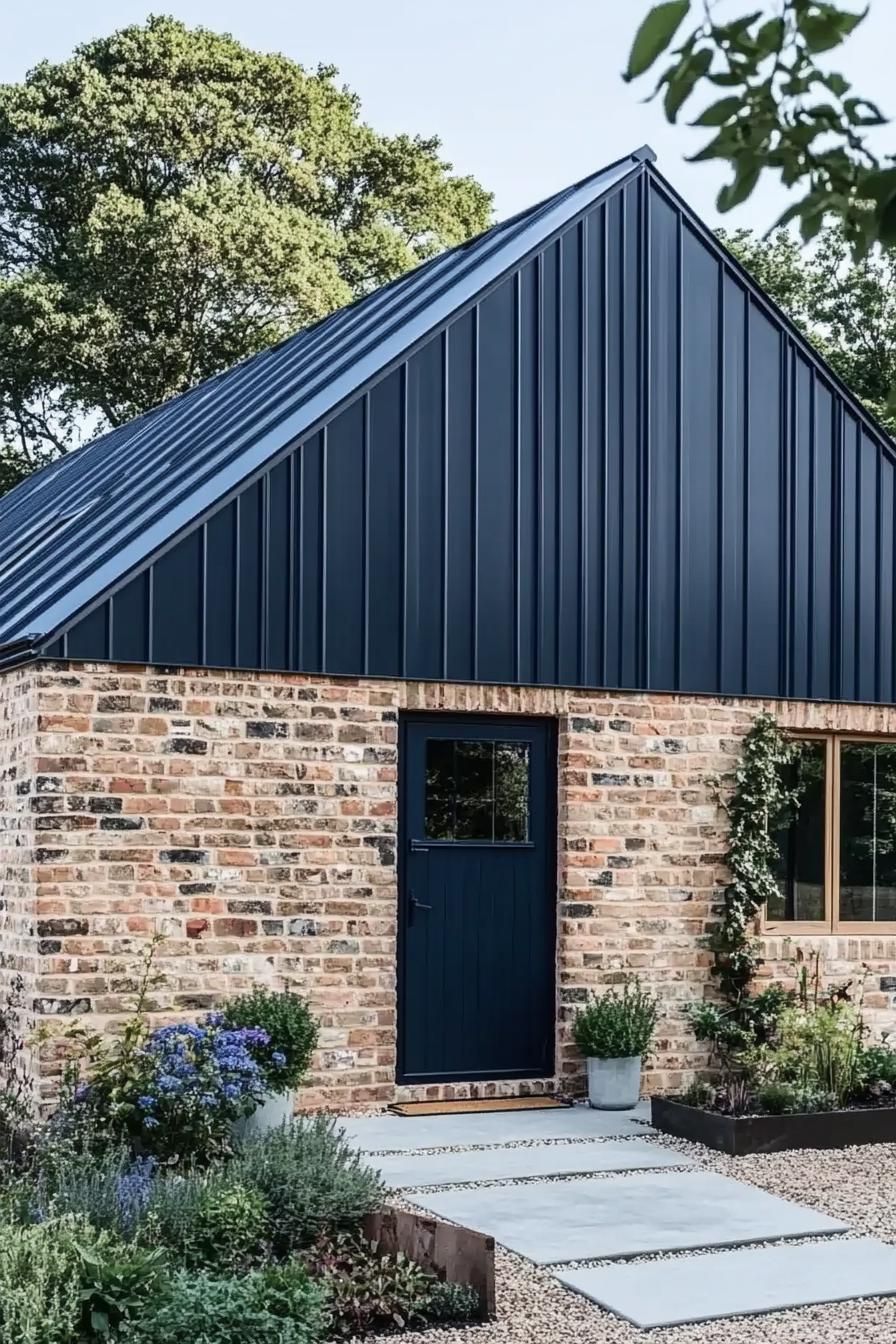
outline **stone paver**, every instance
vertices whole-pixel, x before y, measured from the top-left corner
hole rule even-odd
[[[478,1149],[458,1152],[395,1154],[370,1158],[370,1164],[380,1170],[388,1185],[394,1189],[516,1179],[670,1167],[690,1167],[695,1165],[685,1157],[656,1145],[636,1141],[626,1142],[606,1140],[594,1142]]]
[[[545,1140],[638,1137],[650,1132],[643,1122],[649,1119],[649,1103],[641,1102],[634,1110],[614,1112],[598,1111],[582,1106],[541,1111],[489,1112],[435,1116],[400,1117],[390,1113],[364,1117],[346,1117],[339,1120],[348,1140],[364,1152],[410,1152],[418,1149],[485,1146],[527,1141],[538,1143]]]
[[[614,1258],[654,1252],[733,1246],[781,1238],[828,1234],[847,1230],[844,1223],[715,1173],[694,1171],[498,1186],[479,1189],[437,1191],[414,1198],[414,1203],[442,1217],[490,1235],[500,1243],[540,1264],[556,1264],[585,1259]]]
[[[866,1297],[896,1296],[896,1247],[870,1238],[726,1252],[687,1259],[677,1258],[631,1264],[556,1271],[559,1281],[641,1328],[676,1325]]]

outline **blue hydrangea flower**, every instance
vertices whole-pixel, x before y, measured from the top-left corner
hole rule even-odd
[[[286,1056],[280,1051],[273,1051],[271,1057],[272,1063],[278,1067],[283,1067],[286,1063]]]
[[[138,1097],[137,1102],[139,1108],[145,1111],[150,1111],[155,1107],[156,1099],[150,1095],[143,1095]]]

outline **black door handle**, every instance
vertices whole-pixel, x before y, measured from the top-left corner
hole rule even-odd
[[[416,898],[412,891],[408,892],[408,925],[412,924],[414,920],[414,915],[416,910],[432,910],[431,906],[420,901]]]

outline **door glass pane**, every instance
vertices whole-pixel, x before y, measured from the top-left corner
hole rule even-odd
[[[778,897],[768,902],[767,918],[773,921],[820,921],[825,919],[824,865],[825,849],[826,745],[820,741],[802,742],[798,758],[788,769],[788,783],[798,788],[799,800],[797,812],[790,826],[776,835],[781,858],[778,874]]]
[[[425,787],[425,832],[428,839],[499,842],[523,842],[529,838],[529,744],[500,741],[428,739],[426,743]]]
[[[896,743],[842,743],[840,755],[840,918],[845,921],[896,921]]]

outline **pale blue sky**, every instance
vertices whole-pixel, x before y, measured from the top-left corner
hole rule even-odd
[[[307,65],[332,62],[362,99],[365,118],[380,131],[438,132],[456,169],[473,173],[495,193],[498,217],[508,215],[648,141],[658,153],[660,169],[710,224],[718,221],[713,201],[725,173],[716,165],[688,165],[683,158],[701,144],[705,133],[666,125],[658,103],[642,104],[643,90],[624,86],[620,76],[633,32],[649,0],[449,0],[440,4],[406,0],[155,0],[6,0],[0,56],[0,81],[19,80],[38,59],[62,59],[76,43],[145,17],[151,9],[233,34],[255,48],[281,51]],[[879,100],[885,112],[896,114],[892,59],[896,44],[896,0],[872,0],[872,12],[836,62],[863,95]],[[782,208],[783,194],[770,185],[724,222],[765,228]],[[732,0],[737,13],[747,8],[746,0]]]

